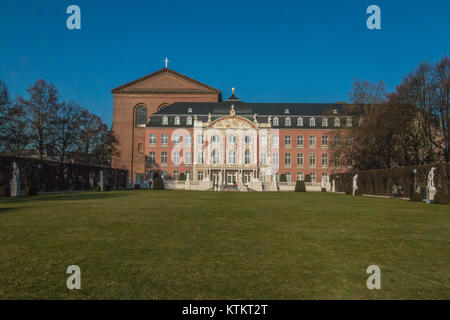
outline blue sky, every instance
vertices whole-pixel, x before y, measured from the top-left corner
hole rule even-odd
[[[353,79],[358,78],[373,81],[385,80],[388,89],[393,90],[398,83],[422,61],[437,61],[450,52],[450,0],[410,1],[403,0],[343,1],[233,1],[152,1],[97,1],[93,0],[51,1],[10,0],[2,3],[0,14],[0,78],[6,82],[13,96],[25,94],[27,87],[42,78],[55,84],[63,100],[74,100],[111,123],[113,99],[110,89],[162,68],[164,58],[168,56],[170,68],[221,90],[225,99],[230,95],[231,87],[236,87],[236,93],[241,100],[255,102],[324,102],[347,101]],[[66,25],[66,7],[76,3],[81,9],[81,30],[67,30]],[[366,26],[366,7],[376,3],[381,9],[381,30],[369,30]]]

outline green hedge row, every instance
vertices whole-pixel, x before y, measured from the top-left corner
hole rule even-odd
[[[353,177],[357,172],[358,176],[357,182],[358,186],[357,193],[392,196],[392,188],[394,184],[402,187],[403,192],[403,196],[409,197],[416,200],[420,197],[424,198],[424,191],[427,184],[428,173],[432,167],[436,168],[434,179],[435,186],[438,192],[440,198],[448,196],[450,176],[450,163],[443,163],[435,165],[412,166],[389,169],[371,170],[354,172],[338,173],[331,175],[330,182],[335,182],[335,190],[339,192],[344,192],[352,195]],[[415,168],[417,171],[415,175],[413,171]]]

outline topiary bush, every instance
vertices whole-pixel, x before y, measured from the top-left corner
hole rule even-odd
[[[295,192],[306,192],[306,188],[305,183],[304,181],[296,181]]]
[[[153,190],[164,190],[165,188],[163,180],[161,177],[158,177],[153,180]]]

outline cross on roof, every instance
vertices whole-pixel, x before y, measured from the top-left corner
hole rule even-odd
[[[168,66],[168,63],[169,61],[167,57],[166,57],[164,61],[165,63],[165,68],[169,67]]]

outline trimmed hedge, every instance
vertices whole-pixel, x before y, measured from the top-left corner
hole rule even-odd
[[[295,192],[306,192],[306,188],[305,183],[304,181],[296,181]]]
[[[164,190],[165,188],[163,180],[161,177],[158,177],[153,180],[153,190]]]
[[[333,174],[330,179],[335,182],[335,190],[339,192],[344,192],[352,195],[353,177],[357,172],[358,176],[358,188],[357,193],[392,196],[392,188],[394,184],[402,187],[404,197],[409,197],[419,190],[425,188],[427,184],[428,173],[432,167],[436,168],[434,179],[435,186],[439,194],[448,195],[450,176],[450,163],[441,163],[434,165],[412,166],[398,168],[388,169],[369,170],[365,171],[340,173]],[[416,186],[414,191],[414,176],[413,169],[417,169],[416,176]]]
[[[128,174],[128,170],[115,169],[108,167],[98,167],[69,163],[61,163],[53,161],[9,156],[0,156],[0,188],[3,188],[4,192],[0,190],[0,194],[9,195],[9,184],[12,179],[13,169],[13,162],[16,162],[19,168],[21,187],[21,193],[24,195],[34,195],[40,192],[59,191],[80,191],[84,190],[89,191],[100,182],[100,171],[103,171],[105,185],[110,189],[121,189],[127,187]]]

